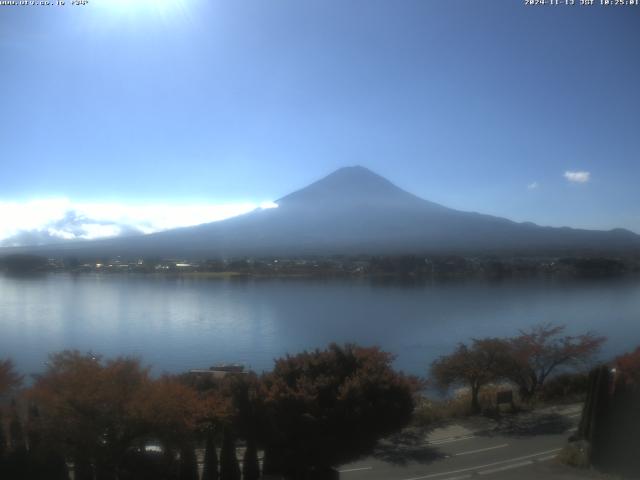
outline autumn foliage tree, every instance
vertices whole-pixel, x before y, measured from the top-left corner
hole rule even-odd
[[[502,366],[507,362],[510,350],[508,342],[502,339],[495,338],[473,339],[470,347],[461,342],[452,354],[442,356],[433,362],[431,366],[431,376],[437,386],[445,389],[455,385],[465,386],[469,387],[471,398],[471,410],[476,413],[480,411],[479,394],[481,387],[500,378]]]
[[[586,364],[593,358],[605,341],[605,337],[598,336],[591,332],[576,336],[564,335],[565,327],[551,324],[543,324],[520,332],[520,335],[510,340],[510,361],[504,365],[501,373],[518,387],[521,398],[527,400],[532,398],[544,384],[546,380],[553,373],[560,369],[570,367],[575,368]]]
[[[139,425],[144,434],[143,440],[150,438],[158,440],[167,448],[179,450],[190,443],[203,415],[203,406],[197,392],[174,377],[168,375],[164,375],[154,381],[148,380],[132,399],[129,407],[132,420]]]
[[[616,358],[615,363],[623,382],[636,388],[640,388],[640,346],[635,351],[622,355]]]
[[[380,438],[404,427],[410,419],[414,405],[414,395],[417,385],[415,380],[393,370],[391,364],[393,357],[377,348],[365,348],[350,344],[343,346],[332,344],[325,350],[318,350],[285,357],[277,360],[273,371],[263,379],[271,429],[265,455],[265,471],[279,470],[292,478],[302,478],[308,473],[325,471],[336,465],[347,462],[369,452]]]
[[[579,367],[593,358],[605,339],[590,332],[577,336],[563,335],[565,327],[548,324],[543,324],[521,332],[518,336],[511,338],[497,338],[473,339],[471,345],[459,344],[453,353],[439,358],[431,364],[431,377],[435,384],[443,388],[447,388],[454,385],[468,386],[471,397],[471,411],[476,412],[480,411],[479,398],[480,389],[486,384],[501,380],[510,381],[519,389],[520,396],[524,401],[533,398],[551,375],[562,369]]]
[[[138,393],[148,381],[148,373],[135,359],[119,359],[105,363],[98,357],[68,351],[51,356],[46,372],[38,377],[31,391],[31,398],[40,408],[48,440],[63,443],[77,463],[85,468],[97,470],[100,475],[108,476],[116,471],[119,464],[133,440],[141,434],[141,425],[131,415],[130,407]]]
[[[189,432],[193,429],[198,413],[197,395],[191,389],[168,377],[152,381],[147,368],[143,367],[137,359],[121,358],[105,361],[98,357],[73,351],[67,351],[51,356],[46,372],[37,377],[28,397],[38,406],[41,416],[40,421],[46,441],[64,445],[68,457],[74,458],[77,468],[76,477],[92,476],[92,471],[100,478],[119,478],[124,460],[131,448],[142,447],[150,439],[160,439],[168,450],[182,447]]]
[[[14,403],[9,412],[8,433],[5,429],[5,425],[2,405],[0,402],[0,478],[14,476],[25,468],[25,451],[22,439],[22,428],[16,413]],[[0,360],[0,401],[7,397],[22,384],[22,376],[17,373],[11,360],[10,359]]]
[[[11,360],[6,359],[4,360],[0,360],[0,397],[8,393],[12,390],[20,386],[22,382],[23,377],[16,372],[13,364]]]

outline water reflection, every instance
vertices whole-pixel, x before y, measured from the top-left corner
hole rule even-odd
[[[603,355],[630,349],[640,342],[640,282],[627,280],[599,282],[524,281],[496,282],[461,281],[442,283],[399,283],[386,280],[286,279],[204,279],[156,276],[86,274],[78,276],[67,274],[53,274],[39,277],[0,278],[0,356],[11,356],[23,371],[39,371],[49,352],[69,347],[111,355],[139,355],[159,370],[178,371],[224,361],[243,362],[258,370],[270,369],[274,357],[308,348],[321,347],[332,341],[377,344],[397,354],[396,366],[412,373],[422,374],[432,359],[448,351],[458,342],[474,337],[514,335],[521,328],[545,321],[566,323],[570,333],[592,329],[610,337]]]

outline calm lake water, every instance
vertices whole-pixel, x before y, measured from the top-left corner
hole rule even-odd
[[[0,277],[0,358],[11,357],[23,373],[41,371],[48,353],[70,348],[112,356],[122,354],[140,356],[157,371],[176,372],[209,366],[218,362],[241,362],[258,371],[270,369],[275,357],[337,342],[353,341],[365,345],[379,345],[397,355],[396,366],[410,373],[424,374],[428,365],[435,357],[449,352],[457,343],[475,337],[512,335],[522,328],[541,322],[565,323],[572,334],[592,329],[609,337],[602,356],[606,357],[631,349],[640,344],[640,280],[621,280],[572,282],[548,280],[493,283],[473,282],[411,285],[381,284],[367,280],[273,279],[203,279],[109,274],[51,274],[34,278]]]

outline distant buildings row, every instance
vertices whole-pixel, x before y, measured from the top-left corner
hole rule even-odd
[[[195,261],[187,259],[140,259],[129,260],[118,257],[87,262],[81,262],[73,258],[49,259],[38,266],[37,270],[87,272],[187,273],[208,273],[265,276],[384,276],[419,278],[442,277],[446,278],[481,277],[495,278],[540,275],[585,276],[591,277],[640,273],[640,258],[577,257],[555,258],[538,257],[444,256],[391,255],[387,256],[341,256],[310,258],[254,258],[216,259]]]

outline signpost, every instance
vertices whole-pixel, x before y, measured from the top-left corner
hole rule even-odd
[[[497,394],[497,399],[496,401],[497,405],[504,404],[513,404],[513,394],[512,390],[506,390],[502,391],[498,391]]]
[[[513,401],[513,390],[504,390],[502,391],[498,391],[496,397],[496,405],[498,413],[500,412],[500,404],[506,404],[510,405],[512,413],[516,409]]]

